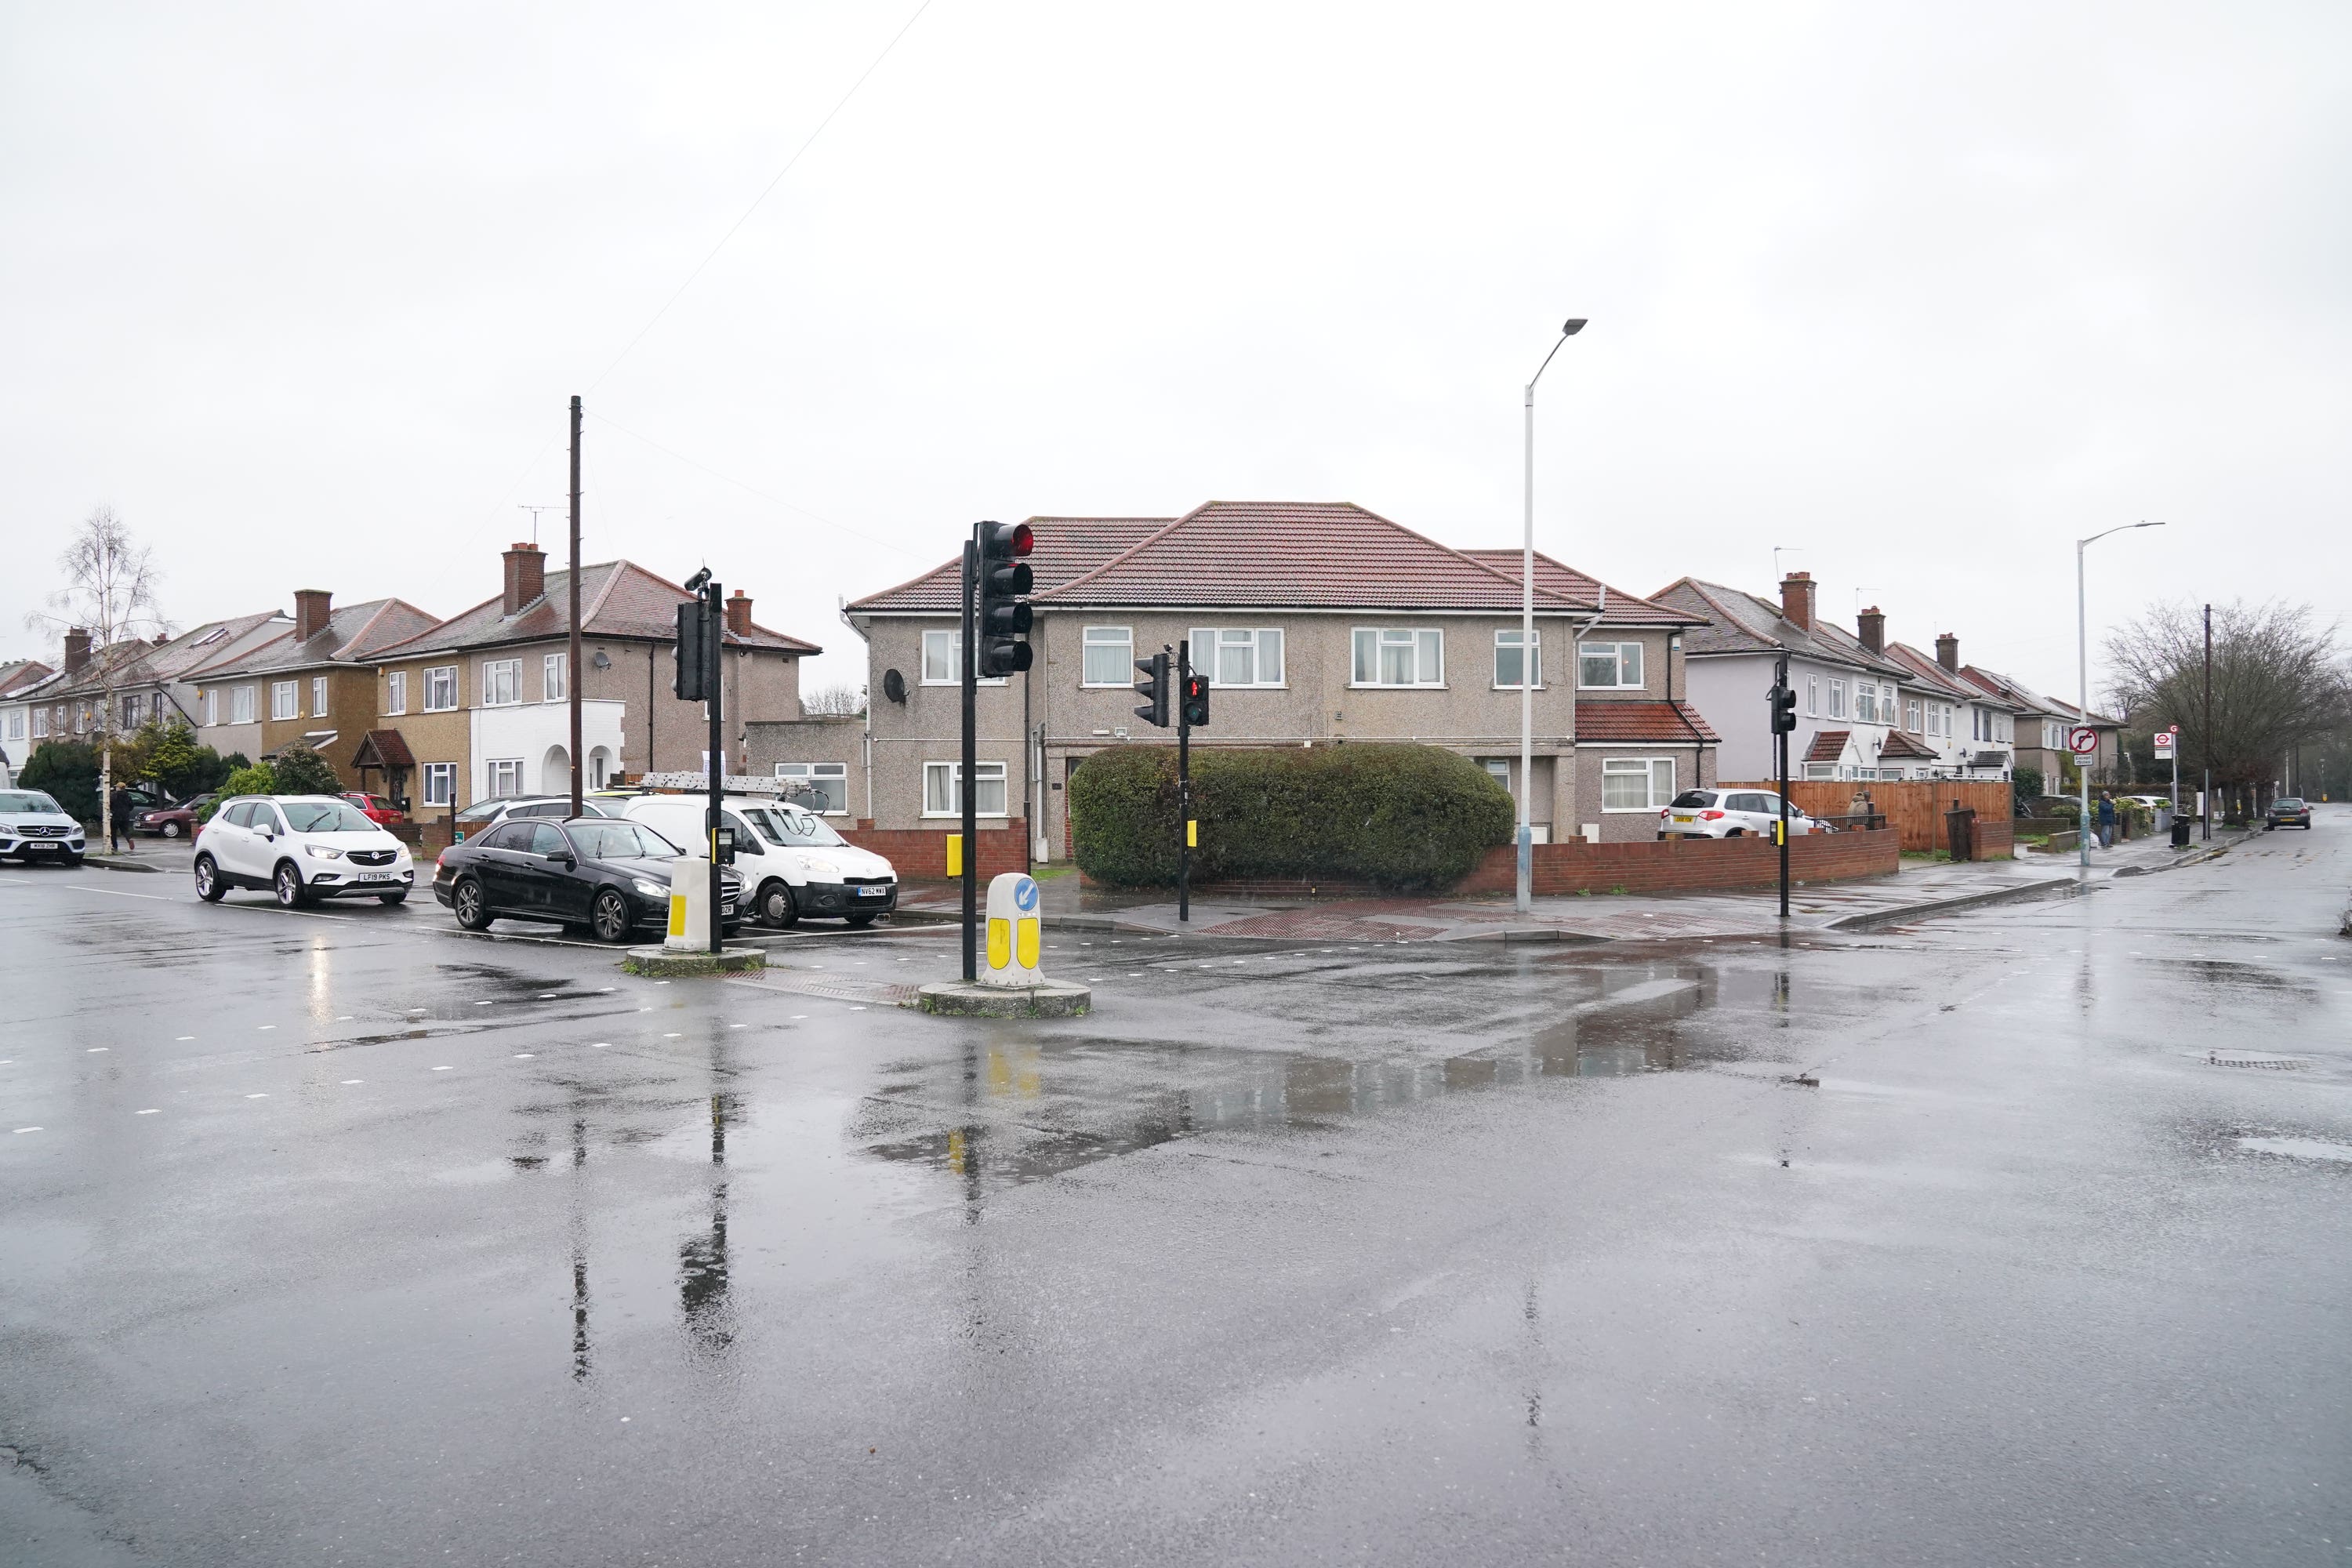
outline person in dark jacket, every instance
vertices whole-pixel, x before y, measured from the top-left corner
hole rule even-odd
[[[2116,823],[2116,807],[2112,796],[2105,792],[2102,792],[2096,808],[2096,817],[2099,840],[2103,847],[2111,847],[2114,841]]]
[[[120,839],[126,847],[135,852],[135,844],[132,840],[130,826],[133,801],[126,786],[117,785],[109,797],[110,834],[108,849],[113,851],[115,840]]]

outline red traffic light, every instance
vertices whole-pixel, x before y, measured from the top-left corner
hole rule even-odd
[[[980,525],[980,542],[983,557],[993,559],[1025,556],[1033,551],[1034,542],[1034,531],[1027,523],[1009,524],[987,522]]]

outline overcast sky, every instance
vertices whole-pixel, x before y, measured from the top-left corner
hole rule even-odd
[[[2351,611],[2352,8],[2343,5],[1121,5],[940,0],[811,6],[7,6],[0,28],[0,654],[46,651],[23,626],[76,519],[108,502],[156,547],[174,621],[289,605],[295,587],[402,597],[447,616],[498,591],[498,552],[564,493],[565,399],[588,396],[587,549],[681,577],[701,563],[755,596],[761,622],[827,646],[812,681],[861,680],[863,652],[835,606],[945,560],[971,519],[1057,513],[1173,514],[1207,499],[1350,500],[1455,546],[1516,544],[1520,533],[1520,388],[1568,314],[1591,317],[1539,388],[1538,544],[1635,593],[1690,574],[1769,594],[1773,546],[1820,579],[1825,614],[1875,602],[1904,641],[1958,632],[1964,655],[2057,692],[2074,689],[2074,538],[2144,517],[2170,522],[2094,547],[2093,632],[2156,597],[2289,596]],[[678,289],[868,68],[873,73],[689,287]]]

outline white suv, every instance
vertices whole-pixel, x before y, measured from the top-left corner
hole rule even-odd
[[[1776,793],[1758,790],[1686,789],[1661,812],[1659,837],[1726,837],[1744,836],[1770,837],[1779,819],[1780,798]],[[1791,803],[1789,808],[1789,833],[1792,837],[1828,831],[1825,826],[1810,819]]]
[[[64,813],[53,798],[42,791],[18,788],[0,790],[0,858],[14,856],[29,864],[43,860],[71,866],[79,864],[86,848],[82,826],[68,814]]]
[[[297,908],[321,898],[372,896],[391,906],[405,900],[415,874],[409,848],[350,803],[332,795],[237,796],[223,804],[197,837],[194,868],[197,892],[206,901],[218,901],[232,887],[269,889],[282,907]]]

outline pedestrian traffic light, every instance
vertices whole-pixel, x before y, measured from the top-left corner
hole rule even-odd
[[[1006,524],[991,521],[979,524],[978,674],[984,678],[1000,677],[1032,668],[1034,652],[1025,638],[1033,625],[1033,611],[1026,600],[1034,582],[1032,569],[1023,559],[1034,550],[1034,532],[1026,523]]]
[[[674,692],[680,700],[703,701],[709,699],[709,671],[712,662],[705,603],[699,598],[677,605],[677,633],[674,648]]]
[[[1205,674],[1196,669],[1188,669],[1185,674],[1181,701],[1183,723],[1190,728],[1205,727],[1209,721],[1209,680]]]
[[[1770,710],[1770,731],[1774,733],[1792,733],[1796,728],[1795,698],[1793,690],[1776,685],[1768,693]]]
[[[1170,657],[1164,650],[1135,662],[1135,668],[1145,676],[1134,683],[1134,690],[1145,702],[1133,710],[1138,717],[1157,727],[1167,728],[1170,721]]]

